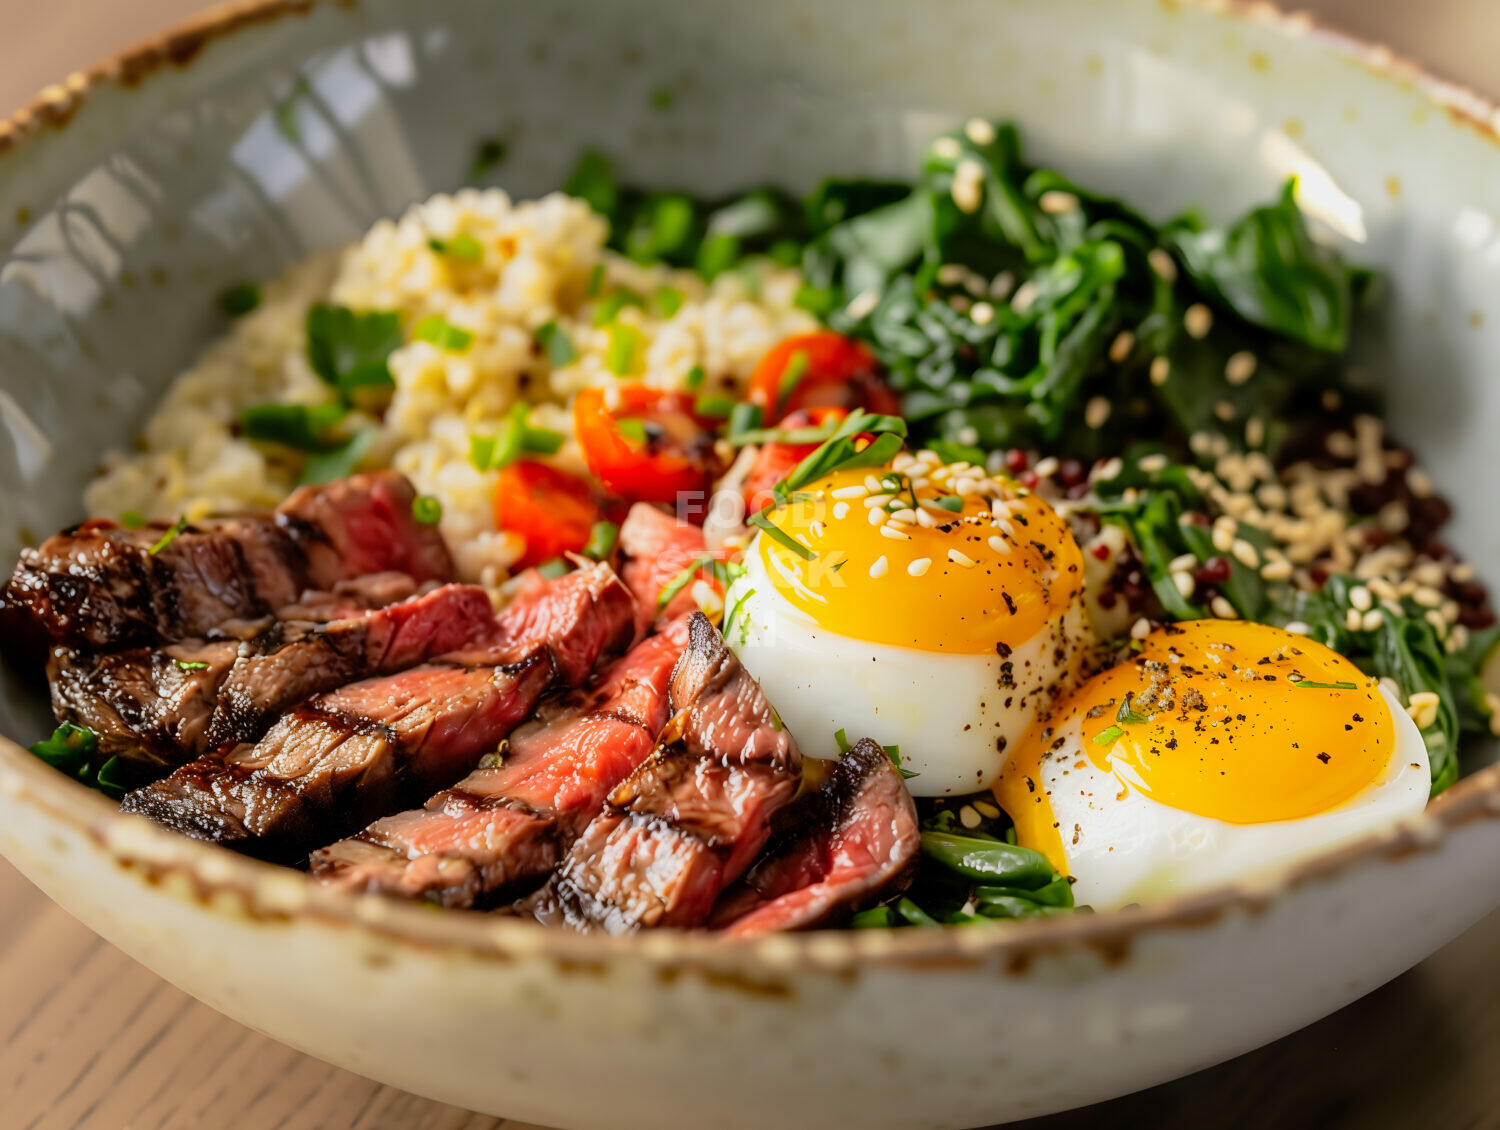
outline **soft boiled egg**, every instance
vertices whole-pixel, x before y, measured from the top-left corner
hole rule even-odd
[[[1154,630],[1133,657],[1095,676],[1055,708],[1016,749],[994,793],[1015,823],[1018,842],[1045,852],[1059,872],[1073,876],[1075,902],[1102,909],[1198,890],[1261,872],[1360,836],[1422,811],[1431,786],[1427,752],[1415,723],[1388,693],[1348,660],[1320,643],[1279,629],[1246,621],[1189,621]]]
[[[888,468],[846,470],[814,483],[760,518],[761,530],[746,550],[744,572],[726,595],[726,639],[763,687],[808,755],[837,757],[837,731],[898,747],[912,793],[927,796],[973,793],[996,780],[1010,748],[1057,693],[1074,685],[1086,637],[1082,607],[1082,556],[1065,520],[1041,499],[966,464],[946,465],[928,452],[901,456]]]

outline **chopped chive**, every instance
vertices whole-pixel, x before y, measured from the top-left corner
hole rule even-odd
[[[185,514],[175,522],[148,551],[149,555],[154,556],[166,549],[176,538],[188,528],[188,522]]]
[[[176,667],[184,671],[189,671],[206,670],[209,666],[208,662],[194,661],[185,661],[178,659],[174,659],[173,662]]]
[[[806,560],[812,560],[816,558],[816,554],[773,523],[760,512],[749,517],[748,521],[767,533],[771,537],[798,556]]]
[[[637,352],[643,335],[633,327],[615,321],[610,327],[609,334],[610,339],[606,355],[606,365],[615,376],[626,376],[635,368]]]
[[[761,406],[747,402],[742,402],[735,405],[729,414],[728,433],[731,437],[737,437],[759,429],[763,419]]]
[[[1303,679],[1291,680],[1295,687],[1311,689],[1340,690],[1352,690],[1357,689],[1357,685],[1352,682],[1343,681],[1329,682],[1321,682]]]
[[[1116,721],[1123,724],[1140,724],[1150,721],[1149,716],[1136,711],[1132,704],[1131,693],[1126,693],[1123,698],[1122,704],[1117,713]]]
[[[936,507],[952,513],[960,512],[963,508],[963,499],[955,495],[946,495],[922,500],[922,505]]]
[[[756,595],[757,590],[753,588],[748,588],[740,594],[734,605],[727,610],[723,622],[723,636],[727,642],[735,628],[739,629],[740,643],[744,645],[748,640],[749,620],[741,618],[742,612],[747,619],[748,615],[745,610],[748,601]]]
[[[701,394],[695,400],[694,412],[701,417],[719,418],[729,418],[739,403],[731,396],[719,394]]]
[[[671,319],[681,308],[685,299],[684,293],[679,289],[664,285],[657,288],[654,295],[654,300],[661,317]]]
[[[635,418],[626,417],[617,419],[615,423],[618,431],[634,444],[642,445],[646,442],[647,434],[644,422]]]
[[[412,514],[415,521],[422,525],[429,526],[437,525],[443,514],[443,508],[441,502],[436,498],[429,495],[417,496],[412,503]]]
[[[777,400],[778,416],[782,413],[791,395],[805,375],[809,364],[809,357],[805,350],[797,350],[790,357],[778,383]]]
[[[470,436],[470,463],[479,471],[502,469],[525,454],[553,455],[561,448],[565,438],[561,433],[528,424],[528,410],[526,404],[516,404],[493,436]]]
[[[851,747],[846,734],[846,729],[841,728],[836,731],[834,735],[840,754],[844,754],[848,752]]]
[[[469,348],[475,338],[472,332],[450,324],[440,315],[433,314],[423,319],[413,327],[412,334],[415,339],[428,341],[444,351],[452,353],[463,353]]]
[[[589,538],[582,551],[583,555],[595,560],[602,560],[608,557],[613,550],[618,540],[619,528],[615,523],[600,520],[592,525]]]
[[[671,582],[661,590],[657,602],[658,613],[665,609],[673,598],[705,569],[709,569],[716,576],[720,576],[721,572],[717,559],[709,552],[700,555],[673,578]]]
[[[620,287],[600,301],[593,315],[593,323],[596,327],[606,325],[614,321],[621,310],[628,306],[644,309],[646,305],[645,299],[637,292],[627,287]]]
[[[546,354],[552,367],[562,367],[572,362],[576,356],[576,350],[573,342],[566,330],[554,321],[549,321],[537,329],[534,334],[534,339]]]
[[[706,379],[706,373],[702,365],[694,365],[689,371],[685,383],[685,387],[690,391],[696,391],[701,388]]]
[[[122,513],[120,520],[121,525],[127,529],[135,529],[139,528],[145,524],[145,519],[141,512],[131,509]]]
[[[239,317],[252,311],[260,305],[262,300],[262,293],[259,287],[251,283],[242,283],[228,288],[219,295],[219,306],[222,312],[231,317]]]
[[[450,240],[444,240],[434,237],[428,238],[428,247],[437,254],[467,262],[477,262],[482,258],[483,250],[480,244],[471,236],[466,233],[460,233]]]
[[[548,579],[555,579],[565,575],[570,571],[570,564],[563,558],[559,557],[550,559],[536,566],[536,572],[541,576]]]
[[[1125,731],[1119,725],[1113,725],[1103,731],[1093,739],[1094,743],[1100,745],[1107,745],[1115,741],[1124,735]]]

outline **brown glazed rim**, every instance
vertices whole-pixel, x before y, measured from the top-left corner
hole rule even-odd
[[[84,836],[116,867],[135,874],[142,883],[200,903],[206,911],[241,916],[253,926],[315,921],[329,927],[356,928],[393,945],[466,952],[477,959],[505,961],[529,957],[552,959],[561,969],[600,973],[606,960],[643,961],[661,970],[693,967],[727,978],[722,983],[754,992],[777,991],[798,967],[851,975],[868,964],[945,968],[997,963],[1019,975],[1035,956],[1090,949],[1110,961],[1127,957],[1134,937],[1152,931],[1204,928],[1233,913],[1262,911],[1282,893],[1306,884],[1333,880],[1359,866],[1387,863],[1441,847],[1449,834],[1470,821],[1500,819],[1500,763],[1478,770],[1441,795],[1420,816],[1353,844],[1285,868],[1274,875],[1189,897],[1167,899],[1139,908],[1015,923],[1005,927],[822,932],[726,942],[703,934],[664,931],[625,938],[582,936],[485,914],[434,914],[428,909],[323,889],[302,876],[163,829],[118,810],[97,793],[57,773],[8,738],[0,737],[0,790]],[[48,88],[0,125],[0,157],[49,128],[63,129],[95,92],[137,87],[170,65],[186,68],[211,42],[251,26],[309,12],[315,3],[353,5],[349,0],[244,0],[219,7]],[[1167,10],[1197,9],[1271,28],[1288,39],[1308,39],[1375,74],[1416,91],[1494,144],[1500,117],[1493,102],[1379,46],[1321,25],[1305,14],[1284,12],[1271,4],[1241,0],[1158,0]]]

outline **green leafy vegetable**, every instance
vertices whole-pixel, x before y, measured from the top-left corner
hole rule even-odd
[[[878,415],[856,409],[836,425],[832,433],[783,480],[775,486],[775,494],[782,497],[838,470],[868,466],[883,466],[902,448],[906,433],[906,421],[899,417]],[[873,441],[861,449],[856,444],[856,438],[864,433],[875,435]]]
[[[309,364],[317,375],[346,398],[359,389],[392,387],[394,383],[387,367],[387,358],[402,342],[400,315],[394,312],[357,312],[345,307],[318,302],[309,309],[306,319],[306,351]]]
[[[110,757],[96,770],[93,764],[99,748],[97,736],[87,728],[64,722],[57,727],[49,738],[30,747],[32,753],[52,767],[115,800],[119,800],[132,785],[125,763],[118,757]]]
[[[331,448],[311,453],[305,462],[298,482],[302,485],[314,485],[334,481],[348,477],[374,445],[377,433],[375,427],[367,425],[358,429],[343,442]]]

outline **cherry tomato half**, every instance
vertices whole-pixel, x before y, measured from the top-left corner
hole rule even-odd
[[[768,443],[761,446],[742,489],[747,514],[756,513],[774,504],[775,500],[772,490],[776,483],[787,477],[819,444],[814,442],[805,444]],[[818,427],[831,419],[840,420],[848,415],[847,409],[835,407],[817,407],[793,411],[779,422],[780,427],[787,430]]]
[[[586,389],[575,395],[574,410],[576,436],[589,469],[606,489],[630,501],[675,502],[685,493],[705,496],[720,468],[714,449],[714,435],[693,412],[693,398],[687,394],[661,391],[641,385],[619,385],[608,390]]]
[[[765,426],[772,426],[794,410],[817,407],[863,408],[878,414],[898,414],[901,401],[883,379],[876,357],[863,345],[830,330],[784,338],[763,357],[752,374],[746,399],[762,408]]]
[[[579,477],[536,461],[520,460],[500,469],[495,489],[493,506],[496,528],[517,532],[525,538],[526,549],[516,568],[523,568],[555,558],[566,552],[580,552],[588,543],[594,523],[600,519],[600,509],[589,484]]]

